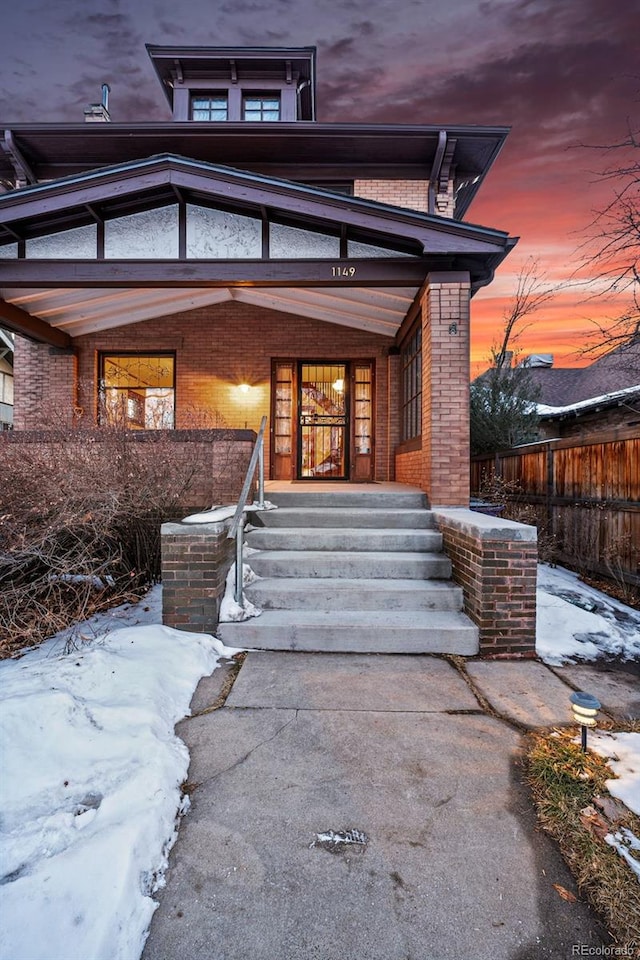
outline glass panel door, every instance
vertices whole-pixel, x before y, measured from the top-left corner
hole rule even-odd
[[[318,363],[300,363],[298,422],[298,478],[303,479],[348,479],[349,406],[347,364]]]
[[[374,443],[373,424],[373,370],[371,361],[353,364],[353,432],[352,479],[361,482],[373,480],[373,447]]]
[[[294,397],[294,379],[295,365],[294,361],[274,362],[272,380],[272,420],[271,475],[273,479],[288,480],[293,479],[294,413],[293,405]]]

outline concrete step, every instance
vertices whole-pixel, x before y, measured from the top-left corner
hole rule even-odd
[[[347,508],[420,509],[426,509],[427,505],[426,496],[419,492],[394,492],[378,490],[373,483],[371,490],[363,491],[360,487],[356,490],[349,490],[348,485],[327,491],[313,491],[312,486],[303,484],[300,490],[271,491],[267,488],[265,495],[269,501],[281,507],[324,507]]]
[[[330,613],[340,610],[441,610],[461,611],[463,602],[462,588],[448,582],[408,579],[386,580],[285,577],[259,580],[245,589],[246,597],[255,605],[264,610],[271,609],[303,610],[316,609]]]
[[[415,552],[439,552],[442,548],[442,535],[434,530],[404,530],[361,528],[298,527],[292,528],[283,527],[250,530],[246,535],[246,542],[250,547],[261,550],[281,550],[298,551],[302,550],[323,551],[371,552],[376,551]]]
[[[322,611],[304,610],[266,610],[258,617],[239,623],[219,624],[218,635],[226,645],[251,649],[373,653],[444,653],[470,656],[478,653],[478,630],[463,613],[422,611],[335,611],[328,615]]]
[[[252,515],[251,523],[268,527],[316,527],[422,529],[435,528],[435,521],[432,512],[425,509],[415,509],[403,508],[397,509],[350,507],[281,507],[276,510],[263,511]]]
[[[260,577],[306,577],[368,579],[388,578],[422,580],[431,578],[449,579],[451,575],[451,564],[448,558],[442,554],[433,554],[421,552],[363,552],[349,551],[339,552],[308,550],[304,551],[290,550],[260,551],[247,557],[251,567]]]

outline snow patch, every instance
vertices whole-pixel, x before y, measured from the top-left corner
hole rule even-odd
[[[578,575],[564,568],[538,564],[536,649],[538,656],[547,664],[556,665],[577,660],[594,660],[602,656],[614,656],[629,660],[640,657],[640,613],[579,581]]]
[[[186,808],[180,792],[190,762],[186,746],[174,735],[174,724],[189,712],[190,699],[200,677],[213,671],[219,659],[236,653],[211,636],[175,630],[157,624],[98,632],[95,617],[90,637],[79,650],[60,651],[66,645],[63,634],[19,659],[1,662],[0,730],[4,767],[0,790],[0,860],[2,864],[3,904],[0,920],[0,955],[7,960],[98,960],[135,960],[140,956],[156,904],[150,896],[162,883],[169,850],[174,842],[178,817]],[[136,620],[141,601],[119,617],[111,610],[110,626]]]
[[[242,592],[241,604],[235,601],[235,577],[236,565],[234,561],[229,571],[226,580],[225,593],[221,603],[219,618],[220,623],[239,622],[261,615],[262,610],[253,605]],[[243,564],[243,588],[260,579],[248,564]]]

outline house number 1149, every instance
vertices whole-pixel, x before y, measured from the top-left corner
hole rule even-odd
[[[356,266],[346,266],[338,265],[331,267],[331,277],[352,278],[356,275]]]

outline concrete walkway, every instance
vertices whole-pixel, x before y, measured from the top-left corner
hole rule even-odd
[[[568,722],[571,685],[584,686],[583,667],[563,668],[561,676],[537,662],[465,662],[466,678],[446,659],[426,656],[254,653],[248,656],[223,707],[218,709],[229,666],[202,680],[192,704],[193,715],[177,727],[191,752],[192,809],[183,821],[144,954],[144,960],[507,960],[559,959],[579,955],[576,945],[594,948],[609,940],[585,903],[563,901],[552,884],[576,889],[553,843],[538,830],[519,766],[523,728]],[[609,674],[605,682],[588,686],[620,715],[639,713],[637,686]]]

